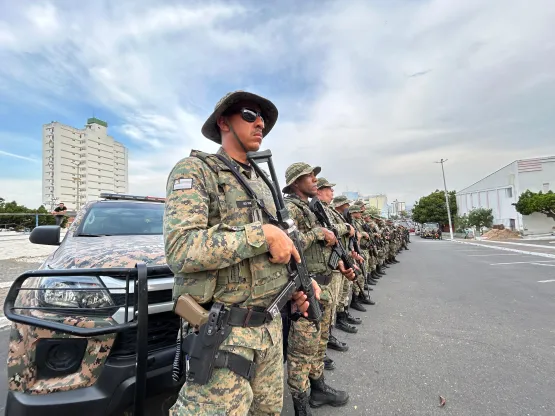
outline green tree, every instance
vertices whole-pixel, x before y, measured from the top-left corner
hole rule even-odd
[[[31,214],[35,213],[42,214],[49,214],[47,215],[39,215],[39,225],[51,225],[55,224],[55,219],[46,208],[42,205],[37,209],[31,209],[23,205],[19,205],[16,201],[6,202],[4,198],[0,197],[0,213],[5,214]],[[18,230],[22,230],[26,228],[33,229],[36,224],[36,217],[32,215],[0,215],[0,228],[8,228],[12,227]]]
[[[407,212],[407,211],[404,210],[400,212],[400,217],[403,219],[409,218],[409,216]]]
[[[552,190],[545,193],[539,192],[537,193],[527,190],[521,194],[517,203],[513,204],[518,212],[523,215],[530,215],[535,212],[542,213],[555,220],[555,194]]]
[[[445,200],[445,192],[437,190],[430,194],[421,198],[416,202],[412,211],[412,219],[416,222],[422,224],[428,222],[437,222],[442,226],[448,224],[448,217]],[[455,218],[457,214],[456,195],[455,191],[449,191],[449,207],[452,218]]]
[[[494,217],[492,213],[492,209],[481,208],[477,208],[469,212],[468,221],[469,225],[474,226],[482,233],[483,227],[490,227],[493,225]]]
[[[465,214],[461,216],[457,215],[454,221],[457,232],[462,232],[470,226],[468,218],[466,214]]]
[[[366,209],[371,212],[372,215],[377,216],[381,216],[381,212],[377,207],[371,206],[367,206]]]

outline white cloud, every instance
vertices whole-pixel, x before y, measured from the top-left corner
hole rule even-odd
[[[262,146],[273,149],[279,173],[289,164],[302,159],[323,166],[323,175],[338,184],[337,191],[357,189],[365,193],[382,192],[411,204],[418,197],[442,186],[441,171],[433,161],[448,157],[446,172],[450,188],[461,188],[517,158],[551,152],[555,128],[550,120],[555,109],[555,36],[555,2],[542,0],[531,7],[528,1],[463,1],[391,2],[379,4],[362,1],[318,3],[318,7],[276,7],[220,2],[196,5],[180,2],[144,2],[46,3],[17,3],[0,23],[0,91],[17,100],[36,101],[62,107],[67,97],[106,108],[124,119],[122,125],[109,127],[133,143],[130,159],[131,192],[163,195],[166,177],[173,164],[192,149],[215,150],[216,146],[201,136],[200,127],[219,96],[231,89],[252,88],[274,100],[280,107],[280,121]],[[29,90],[27,97],[20,97],[14,86]],[[285,77],[294,87],[280,89]]]
[[[24,160],[32,162],[39,162],[40,160],[33,158],[16,154],[0,150],[0,156],[2,156]]]

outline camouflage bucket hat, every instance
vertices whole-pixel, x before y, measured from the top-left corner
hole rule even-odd
[[[322,169],[318,166],[313,167],[306,163],[302,162],[296,162],[289,166],[286,171],[285,176],[286,182],[286,186],[282,190],[283,193],[291,193],[290,185],[297,179],[302,176],[307,174],[314,173],[314,175],[318,175]]]
[[[335,197],[332,202],[333,207],[336,208],[345,204],[350,204],[353,202],[346,197],[347,196],[341,195],[336,197]]]
[[[353,205],[362,206],[364,205],[364,202],[362,200],[358,200],[356,201],[355,201]]]
[[[355,204],[349,207],[349,213],[361,213],[363,212],[360,206],[361,205],[355,205]]]
[[[326,178],[322,177],[320,177],[319,179],[318,177],[317,185],[318,189],[324,188],[327,187],[332,187],[336,186],[336,184],[330,183]]]
[[[249,92],[238,90],[227,94],[218,101],[212,113],[208,118],[202,127],[201,131],[204,136],[217,143],[221,144],[220,132],[217,123],[218,118],[229,108],[236,103],[244,101],[248,101],[258,105],[264,118],[264,123],[263,136],[266,137],[276,123],[278,116],[278,112],[277,108],[272,102],[265,98]]]

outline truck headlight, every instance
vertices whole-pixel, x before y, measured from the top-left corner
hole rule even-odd
[[[100,280],[93,276],[72,276],[70,277],[45,277],[41,278],[37,295],[40,306],[46,308],[57,308],[51,312],[63,312],[72,314],[87,315],[102,315],[109,316],[116,312],[118,308],[115,304],[108,291]]]

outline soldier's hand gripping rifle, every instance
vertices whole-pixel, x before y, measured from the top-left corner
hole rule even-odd
[[[274,317],[280,314],[280,311],[289,300],[294,292],[299,290],[304,292],[309,303],[308,314],[307,319],[314,323],[318,327],[322,316],[322,312],[318,301],[315,297],[315,293],[312,284],[312,278],[307,270],[302,247],[299,237],[299,232],[293,221],[290,217],[283,198],[279,190],[279,184],[272,160],[272,154],[270,150],[258,152],[247,152],[247,158],[252,167],[268,186],[272,194],[276,208],[276,216],[272,215],[264,206],[263,200],[259,200],[255,196],[252,198],[258,200],[258,204],[264,211],[272,224],[277,226],[287,233],[293,242],[301,258],[301,263],[297,263],[292,256],[287,268],[289,275],[289,282],[282,291],[267,308],[268,312]],[[258,163],[267,163],[271,176],[271,180],[267,175],[259,166]]]
[[[353,227],[355,232],[353,237],[349,237],[349,250],[354,250],[358,255],[362,257],[362,252],[359,245],[358,240],[358,233],[356,229],[353,225],[353,220],[348,208],[344,210],[344,217],[349,224]],[[363,275],[365,279],[367,274],[364,262],[360,262],[360,267],[362,271]]]
[[[332,270],[337,270],[339,261],[342,260],[345,267],[345,269],[352,269],[355,273],[356,277],[359,277],[362,271],[355,266],[354,261],[343,245],[341,238],[338,232],[331,223],[320,200],[313,197],[309,204],[309,208],[315,215],[322,226],[332,231],[336,238],[337,242],[332,248],[332,252],[329,258],[328,264]],[[362,292],[364,290],[356,278],[354,280]]]

